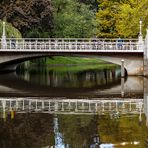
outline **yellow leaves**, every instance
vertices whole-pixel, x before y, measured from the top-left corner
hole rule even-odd
[[[116,37],[121,36],[126,38],[131,37],[137,38],[139,33],[139,19],[142,18],[143,22],[142,30],[146,30],[145,29],[148,24],[148,20],[147,22],[148,16],[148,7],[146,10],[145,6],[148,6],[148,0],[130,0],[117,2],[109,0],[104,0],[106,1],[101,1],[101,4],[99,5],[99,9],[97,13],[96,14],[97,22],[99,30],[98,29],[99,34],[106,35],[108,35],[103,37],[105,37],[113,35],[117,35],[118,36],[113,36],[111,37]]]

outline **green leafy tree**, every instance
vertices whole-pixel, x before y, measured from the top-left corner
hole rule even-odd
[[[90,8],[95,11],[97,11],[98,7],[98,3],[97,0],[79,0],[79,1],[88,5],[90,5]]]
[[[115,31],[116,17],[117,13],[119,10],[118,6],[119,4],[118,2],[110,0],[100,0],[99,9],[97,13],[96,14],[96,19],[98,27],[98,31],[97,36],[100,37],[109,37],[107,38],[115,37],[117,36],[116,29]]]
[[[72,37],[77,38],[90,37],[94,36],[95,32],[96,32],[95,21],[95,14],[92,10],[88,9],[90,8],[90,6],[83,3],[80,3],[76,0],[55,0],[54,2],[53,0],[54,10],[54,27],[53,34],[54,32],[54,37]]]
[[[143,34],[145,34],[146,27],[148,26],[148,21],[147,23],[148,17],[148,8],[145,6],[148,6],[148,1],[146,0],[137,1],[131,0],[127,3],[123,3],[123,4],[119,6],[120,10],[118,14],[117,20],[116,23],[116,30],[118,34],[126,38],[129,37],[137,37],[139,33],[139,19],[141,18],[143,22],[142,29],[143,27]]]

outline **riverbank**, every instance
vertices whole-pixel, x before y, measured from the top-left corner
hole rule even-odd
[[[61,66],[63,65],[59,66],[60,65],[56,66],[48,66],[47,68],[50,72],[51,70],[59,73],[71,72],[76,73],[80,71],[99,71],[105,69],[111,69],[119,66],[115,65],[116,64],[107,64],[101,63],[99,64],[95,63],[97,64],[92,64],[76,65],[70,65],[72,66],[65,65]]]
[[[106,63],[105,61],[95,58],[80,57],[72,57],[68,56],[70,57],[60,56],[54,56],[50,58],[47,58],[46,60],[46,64],[49,65],[75,65],[88,64],[92,64],[103,63],[101,64]]]
[[[43,71],[46,70],[58,72],[62,73],[65,72],[69,71],[70,72],[76,72],[90,70],[96,70],[109,69],[117,67],[119,67],[118,65],[110,63],[107,62],[96,58],[76,57],[72,57],[58,56],[54,56],[50,58],[45,58],[47,59],[43,61],[38,65],[37,65],[33,63],[29,64],[31,65],[29,66],[31,71],[34,70],[36,70],[36,66],[40,66]]]

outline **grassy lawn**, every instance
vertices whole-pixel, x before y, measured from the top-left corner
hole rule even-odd
[[[78,65],[87,64],[102,63],[107,63],[103,61],[95,58],[78,57],[69,57],[59,56],[55,56],[51,58],[48,58],[47,61],[47,65]]]
[[[40,64],[43,66],[41,66],[42,68],[50,71],[51,70],[60,73],[71,72],[76,73],[82,71],[93,70],[97,70],[110,69],[117,68],[120,66],[118,65],[106,62],[97,58],[93,58],[79,57],[74,57],[58,56],[54,56],[50,58],[47,58],[46,60],[46,64]],[[34,70],[35,67],[30,68],[33,70]]]
[[[74,72],[74,73],[76,72],[88,70],[96,70],[107,69],[111,69],[117,67],[118,67],[118,65],[112,64],[96,58],[77,57],[71,57],[59,56],[55,56],[51,58],[48,58],[46,62],[48,67],[48,70],[51,70],[61,73],[70,71],[68,72]]]
[[[59,73],[71,72],[76,73],[81,71],[96,70],[111,69],[118,67],[120,66],[113,64],[103,64],[99,63],[101,64],[93,64],[85,65],[81,66],[83,65],[69,66],[50,66],[46,69],[51,70],[52,70]]]

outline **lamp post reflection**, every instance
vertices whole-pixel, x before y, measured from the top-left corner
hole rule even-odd
[[[144,111],[146,118],[146,126],[148,126],[148,78],[144,78]]]

